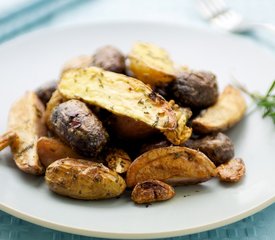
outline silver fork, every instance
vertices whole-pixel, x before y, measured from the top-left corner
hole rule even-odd
[[[275,34],[275,25],[267,23],[255,23],[245,20],[242,15],[231,9],[227,5],[224,0],[198,0],[198,6],[201,13],[204,18],[209,21],[214,25],[224,30],[236,33],[251,32],[259,29],[263,29],[271,31]]]

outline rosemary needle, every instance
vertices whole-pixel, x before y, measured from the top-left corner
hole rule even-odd
[[[274,80],[265,95],[261,95],[257,93],[253,93],[249,92],[246,88],[238,84],[239,86],[237,87],[253,99],[252,100],[256,103],[258,107],[262,108],[264,112],[263,114],[263,118],[267,117],[271,117],[273,121],[274,125],[275,123],[275,95],[273,92],[275,89],[275,80]]]

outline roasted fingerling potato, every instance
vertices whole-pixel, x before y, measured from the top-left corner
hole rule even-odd
[[[41,137],[47,135],[47,130],[45,124],[45,120],[44,116],[45,110],[43,104],[34,92],[29,91],[22,97],[13,104],[9,112],[8,123],[8,127],[9,131],[15,133],[17,137],[15,139],[11,144],[11,148],[15,162],[18,168],[24,172],[36,175],[40,175],[44,173],[44,168],[39,159],[37,151],[37,140]]]
[[[116,197],[120,195],[125,191],[126,185],[124,179],[115,172],[107,168],[103,164],[85,160],[79,159],[66,158],[54,162],[46,169],[45,179],[49,189],[58,194],[69,197],[78,199],[89,200],[94,200],[111,198]]]
[[[141,42],[137,42],[133,47],[128,56],[129,60],[129,68],[136,78],[142,81],[147,84],[153,86],[170,82],[176,78],[176,74],[177,72],[174,66],[174,64],[169,55],[165,50],[153,44]]]
[[[216,103],[210,107],[205,110],[201,112],[201,114],[192,121],[192,127],[194,131],[203,134],[207,134],[226,130],[233,126],[241,120],[244,116],[247,106],[244,98],[241,93],[239,89],[236,88],[231,85],[227,85],[223,91],[220,95]]]
[[[15,132],[10,131],[8,132],[7,132],[4,134],[0,136],[0,151],[9,146],[16,140],[17,136]]]
[[[44,104],[45,108],[47,104],[51,98],[54,92],[56,91],[57,87],[57,81],[49,81],[51,82],[47,82],[38,88],[35,92],[41,101]]]
[[[60,140],[56,138],[42,137],[38,139],[37,144],[37,150],[40,161],[45,168],[46,168],[52,163],[57,160],[65,158],[72,158],[81,159],[82,157],[77,153],[68,145],[64,143]]]

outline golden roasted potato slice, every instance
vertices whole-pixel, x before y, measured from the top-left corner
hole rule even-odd
[[[158,201],[163,201],[171,199],[175,195],[175,191],[173,187],[163,182],[156,180],[148,180],[141,182],[137,183],[137,184],[134,188],[131,195],[131,199],[136,203],[141,204],[146,203],[150,203]]]
[[[139,42],[134,45],[128,57],[130,61],[129,67],[135,76],[137,78],[145,83],[149,84],[153,86],[156,85],[170,82],[176,78],[177,71],[174,67],[174,64],[169,55],[165,50],[155,45],[149,43],[145,43]]]
[[[152,89],[139,80],[121,74],[105,71],[96,67],[90,67],[92,68],[80,69],[73,69],[66,71],[63,75],[59,84],[58,89],[63,96],[68,99],[79,99],[87,103],[104,108],[116,114],[130,117],[143,122],[153,127],[161,130],[174,129],[177,124],[176,114],[165,100],[164,98],[152,91]]]
[[[50,117],[54,108],[65,101],[67,100],[60,94],[58,90],[57,90],[55,91],[54,91],[48,103],[47,104],[45,114],[45,120],[47,125],[50,129],[52,128],[51,124]]]
[[[127,172],[128,169],[132,162],[130,157],[124,150],[116,148],[113,148],[109,150],[106,157],[106,161],[109,168],[114,171],[120,174]]]
[[[169,141],[175,145],[180,145],[184,143],[185,141],[189,139],[192,133],[192,129],[186,126],[186,124],[189,118],[191,117],[192,113],[189,109],[179,107],[173,100],[168,103],[172,106],[172,109],[176,112],[177,122],[177,126],[175,129],[171,130],[167,130],[163,131],[164,134]]]
[[[17,137],[16,133],[11,131],[7,132],[1,136],[0,137],[0,151],[7,147],[7,146],[11,145],[14,140],[15,142],[15,140]]]
[[[43,166],[47,167],[52,163],[57,160],[69,157],[70,158],[75,158],[77,159],[82,157],[78,154],[70,147],[58,139],[54,138],[44,137],[42,137],[38,139],[37,144],[37,150],[39,157],[40,161],[43,165]]]
[[[246,104],[245,100],[240,91],[236,88],[230,85],[228,85],[221,94],[218,99],[216,103],[212,106],[203,111],[198,117],[194,119],[192,123],[192,127],[195,132],[203,133],[204,134],[226,130],[234,125],[242,119],[245,113],[246,109]]]
[[[115,172],[109,169],[102,164],[84,160],[68,158],[55,161],[47,168],[45,178],[46,182],[51,190],[61,195],[67,196],[72,198],[88,200],[104,199],[109,198],[115,197],[121,195],[124,191],[126,187],[124,179]]]
[[[174,147],[167,147],[154,149],[150,151],[146,152],[140,156],[133,162],[128,170],[126,182],[128,187],[133,187],[139,182],[146,181],[144,180],[154,179],[166,182],[166,183],[174,185],[187,184],[193,184],[203,182],[208,180],[212,177],[216,175],[216,168],[214,164],[202,153],[198,151],[184,147],[172,146]]]
[[[11,148],[15,162],[19,169],[27,173],[38,175],[44,173],[44,168],[41,164],[37,152],[37,141],[39,137],[46,135],[47,132],[44,119],[44,114],[45,110],[42,103],[34,92],[27,92],[23,97],[13,104],[11,108],[9,113],[8,126],[9,130],[15,133],[18,137],[11,143]]]
[[[243,160],[239,158],[233,158],[226,163],[222,164],[218,167],[217,168],[217,175],[221,182],[230,182],[232,183],[237,182],[241,180],[245,174],[245,165]]]

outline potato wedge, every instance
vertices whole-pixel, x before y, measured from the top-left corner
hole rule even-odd
[[[175,195],[175,191],[173,187],[163,182],[156,180],[146,180],[148,181],[139,182],[134,188],[131,195],[131,199],[136,203],[140,204],[149,203],[160,201],[163,201],[171,199]]]
[[[146,152],[133,161],[129,169],[128,169],[126,181],[128,187],[134,187],[138,183],[146,180],[153,179],[160,180],[172,185],[180,185],[193,184],[203,182],[208,180],[212,177],[216,175],[216,168],[214,164],[202,153],[198,151],[184,147],[172,146],[174,147],[167,147],[154,149],[150,151]]]
[[[175,111],[177,119],[177,126],[175,129],[171,130],[167,130],[163,131],[164,134],[169,141],[175,145],[180,145],[184,143],[185,141],[189,139],[192,133],[192,129],[186,126],[186,124],[189,118],[191,117],[192,113],[189,109],[179,107],[173,100],[168,103],[171,104],[173,110]]]
[[[177,122],[176,115],[167,102],[159,95],[153,92],[152,89],[137,79],[131,78],[124,75],[106,71],[96,67],[90,67],[92,68],[80,69],[74,69],[66,71],[63,75],[59,84],[58,89],[63,96],[68,99],[79,99],[87,103],[101,107],[116,114],[130,117],[143,122],[156,128],[161,130],[172,129],[176,128]]]
[[[38,138],[47,134],[47,130],[45,125],[44,116],[45,109],[42,103],[34,92],[27,92],[24,96],[14,103],[9,112],[8,125],[9,130],[13,132],[18,136],[15,141],[12,141],[11,148],[15,162],[19,169],[27,173],[39,175],[44,173],[44,168],[40,162],[37,152],[37,142]]]
[[[13,143],[13,141],[15,141],[17,137],[16,133],[11,131],[7,132],[4,134],[0,136],[0,151],[2,150]]]
[[[127,172],[132,162],[130,157],[124,150],[116,148],[113,148],[109,150],[106,157],[107,166],[112,170],[120,174]]]
[[[56,138],[42,137],[38,139],[37,144],[37,151],[39,156],[40,162],[44,165],[42,166],[47,167],[52,163],[57,160],[65,158],[74,158],[78,159],[83,158],[78,154],[70,147],[58,139]]]
[[[50,118],[51,115],[54,108],[65,101],[67,100],[60,94],[58,90],[56,90],[52,95],[48,103],[47,104],[45,114],[45,121],[50,130],[51,129],[52,129]]]
[[[203,133],[204,134],[216,132],[220,131],[224,131],[231,127],[241,120],[245,114],[246,108],[246,103],[244,98],[241,94],[240,90],[230,85],[228,85],[221,94],[215,104],[204,111],[199,116],[194,119],[192,123],[192,127],[195,132]]]
[[[102,164],[84,160],[68,158],[55,161],[48,167],[46,171],[45,178],[46,182],[51,190],[61,195],[67,196],[72,198],[88,200],[104,199],[109,198],[115,197],[121,195],[124,191],[126,187],[124,179],[117,174],[106,167]]]
[[[133,47],[128,57],[130,61],[129,68],[132,71],[136,78],[144,82],[153,86],[170,82],[176,78],[176,72],[173,61],[170,58],[168,53],[163,49],[155,45],[149,43],[137,42]]]
[[[217,168],[217,175],[221,182],[228,182],[233,183],[238,182],[244,177],[245,173],[246,170],[245,165],[243,160],[239,158],[234,158],[223,164],[218,167]]]

